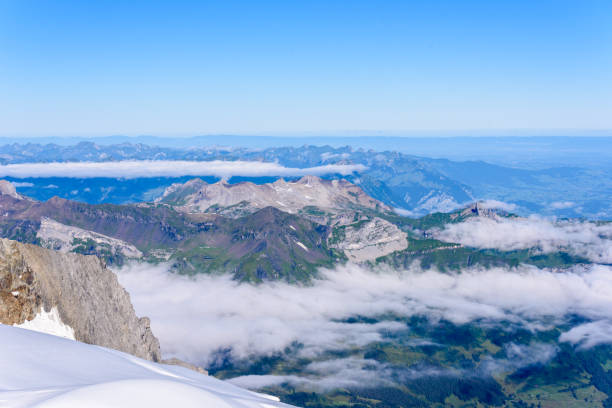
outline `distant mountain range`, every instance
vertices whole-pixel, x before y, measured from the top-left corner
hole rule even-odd
[[[138,144],[171,148],[187,149],[212,147],[262,149],[284,146],[290,147],[315,146],[329,146],[336,148],[351,146],[357,149],[380,151],[394,151],[421,157],[444,158],[455,161],[483,161],[504,166],[534,169],[539,169],[572,165],[589,168],[596,167],[610,168],[610,158],[612,154],[612,131],[576,131],[571,133],[550,131],[537,134],[523,131],[497,132],[451,132],[447,134],[407,133],[397,132],[393,134],[382,132],[355,132],[337,135],[322,134],[292,135],[283,136],[229,135],[224,134],[189,137],[129,136],[85,137],[0,137],[0,145],[25,144],[73,146],[81,142],[89,142],[102,146],[126,144]]]
[[[389,151],[376,151],[346,147],[312,146],[272,148],[261,149],[209,147],[175,148],[135,144],[98,145],[90,142],[82,142],[73,146],[28,144],[5,145],[0,148],[0,164],[97,161],[108,162],[128,160],[246,161],[272,163],[298,170],[328,165],[361,165],[368,168],[343,178],[358,185],[369,195],[387,205],[417,216],[438,211],[450,211],[476,200],[496,200],[510,203],[518,214],[537,214],[549,216],[606,219],[612,217],[612,205],[608,199],[612,191],[612,171],[603,167],[557,167],[545,169],[520,169],[490,164],[478,161],[456,162],[443,159],[430,159]],[[183,183],[198,175],[209,184],[218,181],[218,177],[194,173],[182,176],[131,178],[129,174],[122,178],[103,176],[85,179],[77,174],[68,174],[64,177],[24,176],[6,177],[14,182],[19,192],[40,200],[45,200],[55,195],[66,198],[92,203],[106,202],[118,204],[155,200],[170,184]],[[241,181],[250,181],[260,184],[278,180],[279,175],[243,176],[238,172],[226,181],[231,184]],[[342,177],[331,172],[323,176],[329,179]]]

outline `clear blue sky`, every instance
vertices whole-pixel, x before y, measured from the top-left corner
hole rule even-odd
[[[0,0],[0,136],[73,135],[89,136],[119,134],[194,135],[214,133],[271,134],[310,132],[436,131],[476,129],[493,132],[506,129],[612,129],[612,1],[566,0],[494,1],[282,1],[276,2],[238,1],[56,1]]]

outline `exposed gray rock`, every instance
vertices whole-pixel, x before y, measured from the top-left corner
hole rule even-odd
[[[5,239],[0,239],[0,324],[19,324],[32,319],[41,312],[41,308],[48,312],[56,308],[62,323],[73,329],[76,340],[122,351],[149,360],[157,361],[161,360],[159,340],[152,334],[148,317],[137,318],[128,293],[120,285],[114,273],[105,267],[100,258],[70,253],[62,253]]]
[[[213,212],[236,218],[259,210],[266,207],[274,207],[282,211],[294,214],[298,213],[320,223],[324,223],[333,218],[347,222],[354,222],[352,210],[392,211],[385,204],[369,196],[359,187],[345,180],[325,180],[315,176],[306,176],[294,182],[288,182],[282,179],[275,182],[259,185],[248,182],[229,184],[222,180],[213,184],[209,184],[200,179],[193,179],[184,184],[174,184],[167,189],[157,202],[169,204],[184,212]],[[312,213],[303,210],[313,208]]]
[[[402,231],[395,225],[376,216],[375,218],[366,222],[349,225],[343,227],[339,230],[342,235],[337,242],[331,246],[343,251],[349,260],[356,262],[362,262],[375,259],[393,252],[406,249],[408,245],[406,233]]]
[[[58,250],[61,252],[70,252],[83,243],[90,241],[94,242],[99,249],[105,249],[114,254],[120,254],[128,258],[142,258],[143,254],[133,245],[121,240],[91,231],[60,223],[47,217],[42,217],[37,236],[40,240],[43,247]]]

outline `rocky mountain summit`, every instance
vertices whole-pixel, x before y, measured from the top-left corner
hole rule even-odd
[[[174,184],[166,189],[164,193],[156,202],[169,204],[184,212],[210,212],[236,218],[255,212],[266,207],[274,207],[284,212],[295,214],[299,213],[317,221],[323,221],[322,212],[336,218],[343,215],[347,211],[361,210],[382,211],[391,211],[390,207],[369,196],[358,186],[346,180],[325,180],[315,176],[305,176],[296,181],[287,181],[280,179],[274,182],[260,185],[249,182],[230,184],[222,180],[212,185],[196,178],[183,184]],[[315,207],[316,211],[307,211]]]
[[[0,239],[0,324],[17,325],[42,319],[50,313],[56,314],[60,321],[54,323],[70,327],[75,340],[123,351],[139,357],[154,361],[161,361],[160,343],[151,331],[149,319],[145,317],[137,318],[128,294],[118,282],[114,273],[107,268],[99,258],[71,253],[62,253],[6,239]]]
[[[10,182],[5,180],[0,180],[0,195],[7,195],[17,199],[25,199],[25,196],[21,195],[22,194],[17,193],[15,186]]]

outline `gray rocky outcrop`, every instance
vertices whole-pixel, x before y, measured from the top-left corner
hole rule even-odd
[[[84,243],[94,243],[98,251],[106,250],[114,256],[122,256],[135,259],[142,258],[143,254],[135,246],[124,241],[91,231],[76,227],[60,223],[48,217],[41,217],[40,226],[36,236],[40,239],[40,243],[43,247],[57,250],[61,252],[69,252],[73,250]]]
[[[332,242],[330,246],[342,250],[350,261],[358,262],[370,261],[382,256],[387,255],[395,251],[406,249],[408,245],[406,233],[402,231],[395,225],[381,218],[376,217],[371,220],[351,225],[345,226],[337,232],[342,236],[337,237],[337,242]]]

